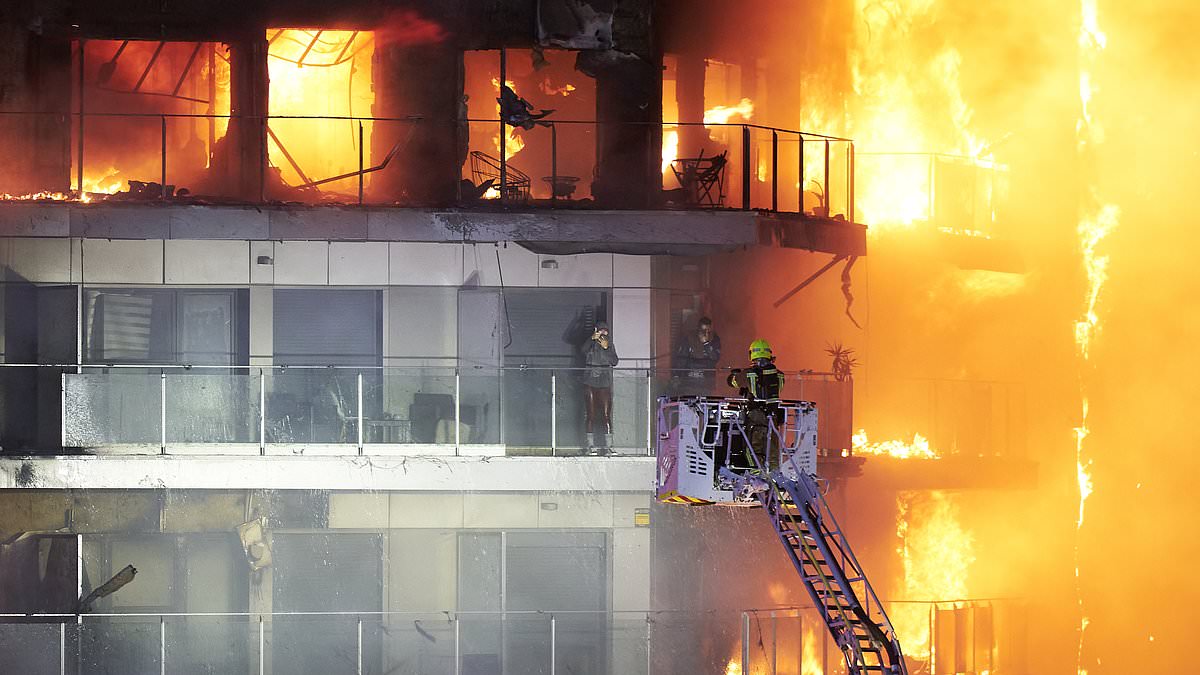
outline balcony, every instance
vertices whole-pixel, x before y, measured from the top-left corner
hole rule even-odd
[[[841,653],[812,607],[780,607],[742,611],[515,611],[195,613],[125,613],[0,615],[0,647],[18,672],[248,672],[394,672],[433,673],[510,672],[533,673],[576,672],[609,673],[735,672],[776,672],[837,673],[843,668]],[[939,602],[887,602],[889,614],[918,620],[900,628],[909,660],[937,673],[972,673],[1023,666],[1021,631],[1026,623],[1021,605],[1013,600],[976,599]],[[707,648],[693,648],[703,635]]]
[[[503,129],[497,119],[436,120],[421,118],[282,116],[261,117],[101,112],[55,114],[0,111],[0,137],[20,137],[31,129],[54,129],[73,150],[39,158],[10,157],[0,172],[0,223],[10,235],[129,238],[349,239],[444,241],[526,241],[558,246],[585,243],[591,251],[686,253],[764,243],[855,255],[865,254],[865,229],[855,221],[854,149],[852,140],[754,124],[668,122],[648,124],[547,119],[522,133],[523,149],[501,153],[470,138],[490,139]],[[356,157],[330,167],[308,165],[287,145],[332,137],[352,139]],[[630,157],[613,158],[595,150],[598,138],[632,138],[637,148],[655,154],[638,173],[626,170]],[[676,156],[680,131],[697,127],[706,142],[689,156]],[[432,142],[461,147],[458,156],[428,158],[422,149]],[[255,146],[238,154],[228,146],[235,141]],[[229,130],[221,139],[204,130]]]
[[[4,447],[52,454],[147,455],[351,456],[371,455],[571,457],[588,452],[582,368],[480,367],[461,365],[365,368],[325,367],[87,366],[0,366],[9,412],[3,419]],[[596,441],[627,457],[653,455],[652,427],[658,396],[670,394],[729,393],[714,372],[715,393],[664,370],[616,368],[613,373],[611,436]],[[836,381],[831,375],[807,372],[788,374],[788,397],[815,401],[822,415],[820,447],[836,451],[850,447],[852,383]],[[18,404],[18,392],[40,392]]]

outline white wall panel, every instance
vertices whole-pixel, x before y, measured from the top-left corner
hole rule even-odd
[[[387,608],[393,611],[414,612],[438,612],[457,606],[457,533],[452,531],[407,529],[391,531],[388,536],[388,571]]]
[[[459,286],[463,279],[463,245],[420,242],[393,242],[389,244],[390,252],[390,283],[398,285],[426,285]]]
[[[613,506],[611,493],[580,493],[548,492],[540,495],[539,527],[560,527],[564,528],[585,527],[612,527]]]
[[[88,284],[161,284],[163,280],[163,240],[119,240],[85,239],[82,248],[83,281]]]
[[[612,254],[591,253],[593,254],[561,255],[541,255],[539,269],[539,285],[545,287],[611,287],[613,280],[613,258]]]
[[[314,241],[287,241],[274,243],[274,283],[281,285],[324,285],[328,283],[328,242]]]
[[[613,255],[613,286],[620,287],[650,288],[651,284],[651,269],[652,257],[640,255]]]
[[[274,242],[268,241],[250,241],[249,247],[250,284],[272,284],[274,280],[274,274],[275,268],[273,263],[259,264],[258,260],[261,256],[270,259],[274,259]]]
[[[535,528],[538,524],[539,499],[537,494],[485,494],[473,493],[464,495],[464,528]]]
[[[270,365],[274,351],[273,338],[273,309],[274,289],[266,286],[255,286],[250,288],[249,329],[249,345],[252,365]]]
[[[649,607],[651,558],[650,551],[650,528],[628,528],[618,527],[613,529],[613,570],[622,570],[622,574],[614,574],[613,585],[613,610],[643,610]]]
[[[373,286],[386,285],[389,280],[388,268],[389,262],[388,244],[384,242],[331,242],[329,248],[329,282],[334,285],[350,285]]]
[[[463,493],[392,493],[390,497],[390,523],[392,528],[461,528],[463,524]]]
[[[387,347],[384,357],[454,357],[457,352],[457,323],[458,315],[457,292],[454,288],[433,288],[391,287],[384,290],[387,320],[385,343]]]
[[[464,259],[464,283],[471,283],[481,286],[501,286],[501,275],[505,287],[536,287],[538,283],[539,255],[511,242],[508,246],[489,244],[474,244],[466,247]]]
[[[390,501],[387,494],[373,493],[335,493],[330,496],[329,527],[336,529],[342,528],[351,529],[385,529],[389,527]]]
[[[624,366],[647,365],[628,363],[629,360],[643,360],[651,358],[652,354],[651,338],[650,289],[625,289],[619,288],[613,290],[613,317],[612,326],[614,339],[619,347],[618,352]]]
[[[164,242],[165,280],[167,284],[213,284],[244,285],[249,283],[249,242],[216,240],[168,240]]]
[[[72,269],[71,240],[65,239],[13,238],[0,240],[0,261],[10,270],[12,275],[31,282],[42,283],[70,283],[72,278]]]

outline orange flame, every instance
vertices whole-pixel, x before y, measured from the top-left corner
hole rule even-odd
[[[817,642],[815,634],[812,628],[806,626],[802,632],[801,667],[800,675],[825,675],[821,666],[820,656],[818,655],[816,646]]]
[[[321,30],[275,28],[266,32],[269,40],[270,114],[276,116],[369,116],[374,102],[371,86],[374,34],[367,31]],[[278,139],[268,142],[270,164],[279,168],[284,178],[291,186],[359,170],[358,122],[351,120],[275,119],[270,121],[270,129]],[[356,178],[322,186],[323,190],[337,190],[340,183],[346,191],[357,190]],[[373,123],[363,122],[363,145],[370,149]],[[291,156],[289,160],[280,143]],[[293,159],[300,169],[293,168]]]
[[[733,106],[716,106],[704,112],[703,121],[704,124],[721,124],[728,123],[733,117],[738,116],[744,121],[750,121],[754,113],[754,104],[749,98],[742,98],[738,104]]]
[[[679,142],[679,131],[675,128],[668,128],[664,131],[661,157],[662,161],[661,166],[661,172],[665,174],[669,169],[672,162],[677,158]]]
[[[566,97],[576,90],[575,86],[569,83],[559,87],[555,87],[548,76],[539,83],[539,90],[544,94],[550,96],[560,95]],[[498,82],[498,77],[494,80]]]
[[[505,134],[504,143],[504,156],[506,160],[510,159],[525,147],[525,142],[522,137],[517,134],[517,129],[509,125],[503,125]],[[501,144],[500,132],[493,134],[492,140],[494,149],[499,155]],[[490,189],[484,196],[486,198],[499,198],[499,191]],[[496,89],[498,96],[500,89],[500,81],[498,77],[492,77],[492,84]],[[516,84],[510,80],[505,80],[505,85],[516,93]],[[497,116],[501,112],[498,101],[495,109]]]
[[[1084,365],[1089,364],[1091,344],[1101,327],[1097,306],[1102,288],[1108,278],[1108,256],[1098,253],[1099,244],[1119,225],[1119,211],[1116,206],[1104,203],[1093,188],[1088,195],[1089,202],[1076,227],[1088,286],[1083,317],[1075,323],[1075,341]],[[1078,39],[1080,68],[1079,79],[1080,112],[1076,127],[1078,151],[1086,164],[1093,146],[1103,141],[1103,129],[1091,112],[1091,102],[1097,89],[1091,71],[1107,44],[1107,36],[1100,28],[1096,0],[1081,0],[1081,19]],[[1086,502],[1095,488],[1091,474],[1092,460],[1086,456],[1084,443],[1089,434],[1089,399],[1086,384],[1081,382],[1081,420],[1075,430],[1076,478],[1079,497],[1075,549],[1075,591],[1080,620],[1078,634],[1076,671],[1080,675],[1086,675],[1087,671],[1082,665],[1084,640],[1089,622],[1080,586],[1079,535],[1084,523]]]
[[[906,600],[925,601],[966,598],[968,593],[967,583],[970,567],[975,560],[973,534],[960,523],[958,507],[946,492],[932,491],[928,493],[905,493],[898,497],[897,535],[901,542],[899,550],[903,568],[903,577],[899,586],[901,595]],[[926,604],[897,603],[888,612],[907,655],[927,659],[933,657],[929,620],[929,608]]]
[[[893,440],[871,443],[865,430],[861,429],[852,436],[853,453],[857,455],[865,455],[888,456],[899,459],[938,459],[940,456],[936,451],[932,450],[927,439],[919,433],[915,434],[910,444],[900,440]]]
[[[899,0],[887,3],[886,9],[872,0],[855,0],[857,33],[851,63],[855,99],[850,111],[850,135],[855,138],[860,159],[857,163],[856,220],[872,226],[905,229],[930,219],[931,173],[927,165],[929,153],[943,153],[990,161],[988,144],[970,131],[973,110],[964,102],[959,82],[961,54],[952,46],[943,46],[931,56],[926,45],[912,34],[931,10],[929,0]],[[929,96],[935,96],[946,102],[949,115],[935,118],[927,115]]]

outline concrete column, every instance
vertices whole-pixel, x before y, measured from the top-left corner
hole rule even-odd
[[[415,116],[421,118],[412,122],[383,121],[375,124],[368,166],[378,166],[398,142],[401,147],[386,168],[374,174],[370,194],[372,201],[400,202],[408,205],[441,206],[452,204],[457,199],[457,188],[466,154],[467,129],[456,121],[465,115],[463,100],[464,69],[462,52],[453,46],[439,45],[381,45],[376,51],[373,69],[375,95],[374,116],[388,118]]]
[[[600,122],[597,135],[597,176],[592,192],[599,204],[616,208],[645,208],[656,202],[662,188],[661,169],[661,67],[637,57],[627,56],[599,64],[595,71],[597,86],[597,118]]]
[[[0,109],[12,111],[34,111],[48,113],[39,115],[0,115],[0,142],[6,149],[6,160],[0,167],[0,193],[22,194],[41,191],[66,192],[71,186],[71,136],[75,121],[69,116],[73,76],[71,43],[68,39],[35,34],[17,25],[0,25]]]
[[[225,180],[223,195],[254,201],[264,194],[264,178],[266,174],[266,125],[263,118],[268,114],[269,84],[265,31],[258,31],[255,36],[230,43],[231,118],[227,135],[218,146],[213,166],[218,170],[217,178]]]
[[[702,122],[705,108],[704,92],[706,59],[700,53],[680,53],[677,58],[677,68],[676,91],[680,122],[698,123]],[[708,137],[706,129],[701,126],[680,127],[679,157],[696,157],[703,148],[707,154],[711,154],[713,149],[704,147]]]

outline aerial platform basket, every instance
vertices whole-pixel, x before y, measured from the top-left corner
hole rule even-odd
[[[753,496],[738,491],[725,468],[738,472],[754,468],[747,462],[745,450],[756,440],[757,457],[766,459],[768,468],[786,478],[798,478],[800,472],[816,474],[817,410],[811,402],[789,400],[765,406],[740,398],[706,397],[660,397],[657,421],[657,500],[667,503],[694,504],[719,504],[753,506],[758,503]],[[755,429],[756,416],[760,428]]]

